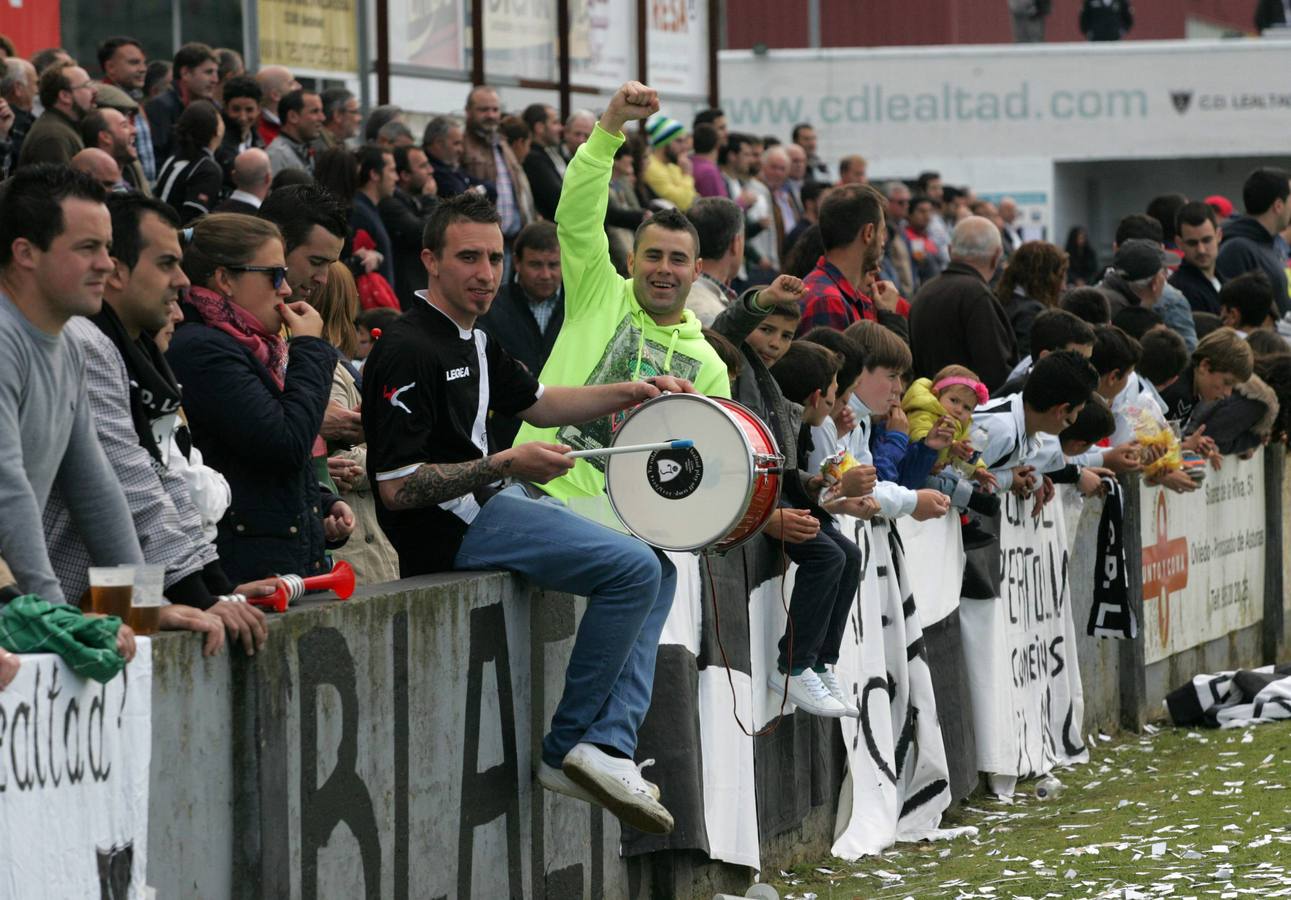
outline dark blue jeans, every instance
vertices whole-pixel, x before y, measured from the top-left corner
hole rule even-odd
[[[583,741],[612,747],[632,758],[635,753],[638,730],[650,704],[659,639],[671,606],[677,574],[669,558],[638,540],[587,520],[552,498],[530,499],[520,486],[511,486],[487,502],[468,529],[453,565],[460,569],[505,569],[524,575],[537,586],[587,596],[588,605],[578,629],[566,675],[565,688],[543,742],[542,759],[557,769],[573,745]]]
[[[832,521],[823,521],[819,533],[808,542],[785,544],[785,553],[797,566],[789,610],[789,620],[792,624],[793,642],[791,660],[789,656],[789,630],[779,642],[778,668],[782,672],[800,672],[807,668],[837,663],[851,605],[857,596],[862,562],[860,548],[843,536]]]

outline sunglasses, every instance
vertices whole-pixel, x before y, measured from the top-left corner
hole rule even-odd
[[[281,266],[227,266],[224,268],[234,272],[261,272],[269,274],[275,291],[280,289],[286,278],[288,273],[288,268]]]

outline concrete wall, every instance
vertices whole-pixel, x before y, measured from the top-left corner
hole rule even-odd
[[[700,852],[660,852],[622,859],[618,822],[605,812],[536,788],[531,775],[539,741],[560,694],[582,600],[567,595],[536,594],[511,575],[486,574],[419,578],[360,590],[349,602],[310,601],[269,620],[270,640],[254,658],[235,651],[206,659],[196,635],[162,634],[154,641],[153,735],[149,846],[150,882],[166,898],[533,898],[558,900],[709,896],[718,891],[737,893],[753,879],[749,869],[709,862]],[[1163,695],[1196,673],[1259,663],[1285,646],[1283,533],[1279,525],[1285,460],[1280,449],[1269,452],[1266,480],[1279,533],[1270,529],[1266,621],[1146,668],[1140,642],[1084,638],[1091,597],[1098,509],[1092,507],[1072,521],[1072,592],[1088,732],[1138,724],[1159,714]],[[803,821],[762,842],[761,861],[767,871],[826,855],[832,839],[834,805],[810,809]],[[957,693],[955,666],[933,667],[939,696]],[[1126,535],[1137,535],[1137,489],[1127,483]],[[1132,539],[1127,546],[1132,595],[1140,594],[1138,548]],[[948,735],[947,749],[967,756],[972,781],[972,742]],[[838,783],[821,787],[836,798]]]
[[[516,578],[500,575],[424,578],[362,590],[350,602],[313,602],[270,620],[270,639],[255,658],[236,653],[203,660],[194,637],[164,634],[155,642],[154,767],[151,787],[150,880],[165,897],[519,897],[586,898],[640,896],[645,886],[618,856],[619,828],[613,816],[535,788],[530,777],[537,740],[558,699],[576,620],[576,599],[558,595],[533,596]]]

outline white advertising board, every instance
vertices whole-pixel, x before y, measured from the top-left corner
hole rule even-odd
[[[1287,66],[1287,47],[1276,42],[1234,41],[1156,41],[1131,43],[807,51],[724,51],[720,57],[721,102],[731,129],[788,137],[794,123],[809,122],[817,127],[822,157],[831,160],[855,151],[880,160],[911,157],[1100,159],[1283,153],[1291,140],[1291,87],[1273,75]]]
[[[1258,623],[1262,619],[1265,561],[1264,463],[1262,453],[1248,461],[1226,456],[1221,471],[1209,470],[1200,490],[1179,495],[1158,487],[1142,485],[1140,492],[1145,660],[1149,665],[1182,651]]]

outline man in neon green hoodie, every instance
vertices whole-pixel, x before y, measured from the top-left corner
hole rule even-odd
[[[666,374],[691,381],[701,394],[730,397],[728,369],[702,335],[702,325],[685,306],[687,296],[701,269],[696,230],[685,216],[673,209],[657,213],[638,229],[629,263],[632,278],[620,277],[611,261],[604,223],[615,151],[624,141],[622,126],[632,120],[646,118],[659,110],[658,92],[634,81],[620,87],[587,142],[582,145],[568,165],[556,214],[565,294],[565,323],[540,377],[543,384],[572,385],[615,383]],[[624,413],[580,425],[541,429],[525,424],[516,438],[517,444],[536,440],[566,444],[578,450],[607,447]],[[547,493],[566,502],[604,497],[604,459],[579,459],[572,471],[542,486]]]

